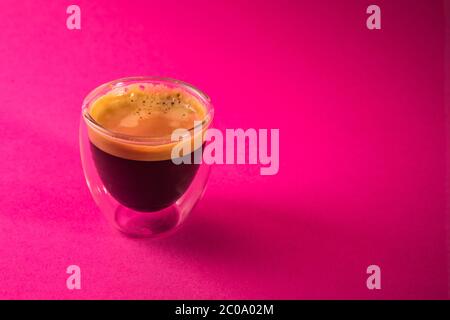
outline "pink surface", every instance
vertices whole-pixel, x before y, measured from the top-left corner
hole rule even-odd
[[[0,298],[68,299],[107,298],[189,299],[204,298],[448,298],[446,230],[444,79],[444,9],[441,1],[376,1],[382,9],[382,31],[369,31],[365,26],[367,1],[276,1],[264,2],[236,1],[76,1],[82,12],[82,31],[68,31],[66,23],[68,1],[0,1],[0,82],[3,93],[0,98]],[[103,82],[129,75],[157,75],[178,78],[194,84],[213,97],[217,128],[280,128],[280,173],[275,176],[260,176],[258,166],[215,166],[205,196],[184,227],[170,238],[155,240],[131,240],[111,229],[95,205],[84,182],[78,148],[78,130],[81,102],[87,92]],[[382,290],[370,292],[366,287],[366,267],[377,263],[382,269]],[[66,267],[72,264],[81,266],[82,290],[69,291],[66,287]]]

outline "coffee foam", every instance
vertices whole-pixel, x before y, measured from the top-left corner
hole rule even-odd
[[[205,121],[207,116],[206,106],[196,97],[181,88],[172,88],[164,85],[144,84],[135,84],[115,89],[93,101],[88,108],[89,116],[102,128],[114,134],[108,134],[88,124],[88,133],[90,141],[101,150],[110,154],[126,159],[147,161],[166,160],[171,158],[172,148],[179,142],[171,142],[170,137],[175,129],[192,129],[195,121]],[[191,150],[201,145],[206,128],[205,124],[201,130],[195,130],[189,139],[183,140],[183,144],[191,144]],[[162,143],[146,143],[145,139],[165,141]]]

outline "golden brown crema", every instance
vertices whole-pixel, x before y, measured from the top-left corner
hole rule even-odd
[[[88,110],[90,117],[101,127],[113,133],[112,135],[101,131],[92,126],[88,125],[88,132],[90,140],[93,144],[103,151],[122,158],[133,160],[166,160],[171,158],[172,148],[179,142],[170,140],[175,129],[193,129],[195,120],[201,122],[206,120],[207,114],[206,106],[198,99],[191,94],[180,88],[172,88],[164,85],[142,84],[134,84],[123,88],[115,89],[93,101]],[[202,139],[206,126],[204,124],[201,130],[196,130],[196,136],[191,131],[191,138],[182,142],[192,144],[191,150],[194,151],[194,141],[197,140],[195,146],[200,147],[202,140],[198,143],[198,139]]]

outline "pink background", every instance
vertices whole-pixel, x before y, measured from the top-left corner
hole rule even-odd
[[[382,9],[382,31],[370,31],[365,27],[367,1],[208,1],[76,1],[82,12],[82,31],[68,31],[66,23],[68,1],[25,1],[1,0],[0,5],[0,138],[0,298],[66,299],[115,298],[136,299],[351,298],[447,298],[449,285],[446,237],[445,148],[444,61],[444,7],[442,1],[375,1]],[[280,173],[275,176],[259,176],[259,166],[215,166],[205,196],[184,227],[172,237],[159,240],[131,240],[111,229],[91,199],[83,177],[78,148],[78,126],[82,99],[91,89],[104,82],[129,75],[155,75],[179,78],[197,86],[213,97],[217,128],[280,128]],[[66,267],[74,263],[82,267],[82,290],[70,292],[66,287]],[[372,292],[366,288],[366,267],[377,263],[382,269],[382,290]]]

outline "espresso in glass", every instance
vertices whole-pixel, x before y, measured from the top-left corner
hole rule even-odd
[[[168,86],[161,84],[135,84],[119,90],[113,90],[93,101],[89,109],[89,116],[96,124],[96,128],[90,128],[88,132],[92,157],[99,176],[106,189],[121,205],[137,211],[148,212],[160,210],[170,206],[185,193],[196,175],[199,165],[194,163],[194,147],[191,153],[180,154],[184,161],[172,161],[172,149],[177,142],[168,141],[174,130],[179,129],[193,130],[194,122],[198,123],[204,121],[207,112],[204,105],[195,97],[181,88]],[[152,144],[146,143],[147,139],[151,140]],[[105,131],[113,134],[104,134]]]

